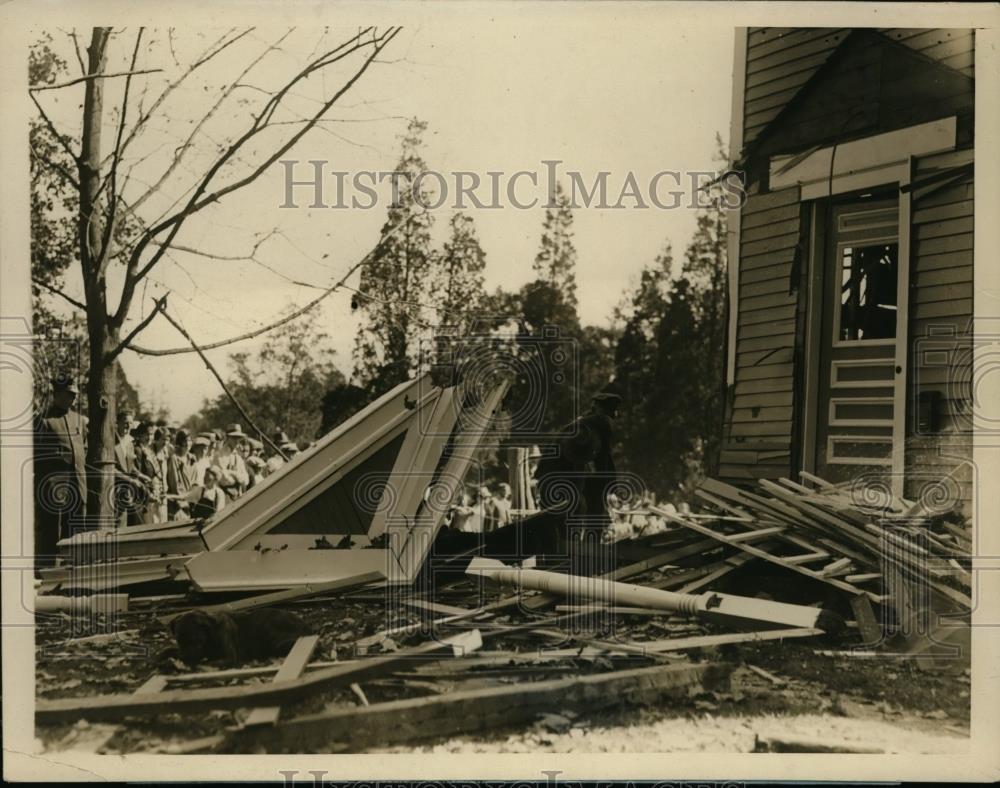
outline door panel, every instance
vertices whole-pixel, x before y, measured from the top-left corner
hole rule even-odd
[[[891,468],[896,408],[902,406],[895,401],[896,356],[897,334],[897,309],[900,281],[900,252],[898,232],[898,205],[895,199],[835,204],[829,209],[824,244],[820,354],[816,424],[815,460],[817,473],[833,482],[845,481],[863,474],[882,473]]]

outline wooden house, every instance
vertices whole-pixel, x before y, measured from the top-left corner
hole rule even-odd
[[[730,302],[725,429],[719,476],[738,483],[757,478],[798,478],[803,469],[833,482],[878,481],[895,494],[940,504],[957,499],[966,507],[972,498],[971,432],[974,420],[971,393],[973,291],[974,31],[970,29],[742,28],[736,34],[731,142],[735,168],[745,173],[746,199],[729,221]]]

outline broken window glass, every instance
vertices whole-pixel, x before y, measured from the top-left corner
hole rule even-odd
[[[895,338],[896,332],[898,262],[898,244],[894,242],[857,246],[843,246],[841,262],[841,306],[838,339],[844,341],[873,340]]]

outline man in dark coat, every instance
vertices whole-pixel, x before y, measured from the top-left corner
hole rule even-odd
[[[72,409],[78,393],[76,381],[68,375],[60,375],[51,381],[51,402],[45,412],[36,417],[34,427],[35,548],[36,566],[51,566],[54,562],[58,541],[71,535],[72,529],[84,527],[86,508],[85,441],[88,420]]]
[[[572,518],[584,517],[591,526],[609,522],[607,513],[606,492],[614,480],[616,471],[612,455],[612,419],[616,417],[622,398],[609,386],[594,396],[590,411],[577,419],[563,431],[563,437],[558,441],[556,454],[544,457],[539,461],[535,476],[538,481],[539,498],[543,508],[564,510]]]

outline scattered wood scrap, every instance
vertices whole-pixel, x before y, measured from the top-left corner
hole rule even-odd
[[[289,751],[349,751],[523,724],[548,717],[660,701],[717,686],[733,663],[777,687],[799,683],[756,665],[759,643],[809,654],[791,641],[815,638],[815,654],[865,659],[908,656],[907,666],[933,665],[945,647],[962,651],[971,601],[971,536],[967,528],[912,502],[875,491],[870,495],[802,473],[802,482],[762,480],[749,490],[708,479],[698,491],[702,511],[682,514],[654,506],[643,509],[647,518],[661,517],[654,533],[624,543],[570,545],[571,554],[524,559],[520,567],[464,553],[448,558],[458,569],[446,583],[388,585],[385,571],[359,571],[341,579],[260,594],[259,583],[233,589],[244,596],[200,607],[205,597],[110,594],[112,589],[166,576],[183,581],[176,554],[57,569],[43,581],[38,610],[62,611],[146,616],[164,625],[190,608],[228,612],[296,604],[319,616],[340,604],[370,607],[372,614],[363,627],[347,617],[325,620],[316,635],[300,638],[280,663],[184,673],[180,664],[160,666],[138,688],[82,697],[41,697],[35,706],[38,726],[74,724],[83,731],[90,721],[150,720],[164,713],[202,720],[221,710],[248,709],[242,725],[209,735],[193,726],[191,740],[152,744],[159,752],[229,752],[251,747]],[[53,660],[77,660],[147,637],[148,628],[76,635]],[[759,737],[758,752],[867,752],[845,743]],[[104,750],[126,728],[94,726],[85,746]],[[515,592],[489,601],[484,576],[515,587]],[[901,643],[896,630],[923,631],[930,616],[933,637]],[[68,590],[98,590],[91,596],[46,596],[57,580]],[[757,580],[771,572],[776,588],[758,589]],[[151,531],[138,540],[152,543],[167,536]],[[125,582],[108,582],[105,574],[121,570]],[[84,738],[72,735],[69,746],[84,747]],[[239,551],[230,551],[226,560],[238,563]]]

